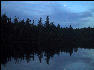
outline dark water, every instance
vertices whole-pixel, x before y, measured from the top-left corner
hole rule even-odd
[[[1,70],[94,70],[94,49],[81,49],[79,48],[77,52],[73,52],[71,56],[70,55],[69,53],[61,52],[58,54],[54,54],[54,57],[50,58],[49,63],[50,64],[47,64],[46,59],[46,58],[43,53],[43,58],[41,60],[41,64],[39,58],[37,55],[34,55],[34,59],[33,59],[29,57],[29,58],[30,59],[26,60],[27,57],[25,57],[27,55],[24,55],[24,57],[23,61],[22,59],[18,59],[16,62],[13,57],[12,57],[10,61],[9,61],[5,64],[1,64]]]

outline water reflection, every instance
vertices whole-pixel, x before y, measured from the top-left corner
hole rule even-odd
[[[80,70],[78,69],[83,70],[94,70],[94,49],[89,49],[91,50],[87,49],[81,49],[79,48],[77,52],[73,52],[71,56],[70,55],[69,53],[60,52],[58,57],[58,54],[54,54],[54,56],[55,57],[51,58],[50,57],[49,64],[46,63],[45,58],[46,58],[44,53],[43,56],[41,60],[41,62],[40,64],[39,57],[36,53],[36,55],[34,55],[34,62],[32,56],[33,55],[30,55],[29,62],[27,61],[27,57],[24,55],[25,56],[24,59],[21,59],[21,58],[16,61],[16,62],[15,64],[15,60],[12,56],[11,61],[8,62],[5,67],[2,65],[1,66],[1,70],[5,70],[5,68],[8,70],[32,70],[30,69],[35,70],[59,70],[57,69],[61,70],[65,70],[63,69],[68,70]]]
[[[70,56],[74,53],[72,52],[77,52],[78,50],[78,48],[63,48],[65,47],[61,48],[28,48],[30,49],[26,48],[22,48],[18,47],[12,48],[13,47],[9,48],[3,48],[1,51],[1,64],[5,64],[10,61],[11,61],[11,59],[12,57],[15,61],[15,63],[18,63],[22,61],[22,60],[26,60],[28,64],[31,60],[31,57],[34,62],[35,56],[35,55],[38,56],[39,62],[41,63],[44,56],[45,58],[45,60],[47,64],[49,64],[49,60],[53,57],[54,57],[55,54],[59,55],[61,52],[68,53]]]
[[[86,68],[88,64],[88,62],[91,66],[94,65],[94,58],[93,58],[94,56],[89,56],[91,57],[85,56],[83,55],[89,55],[89,52],[91,51],[88,51],[90,49],[92,49],[93,50],[92,52],[94,52],[94,49],[93,51],[94,47],[93,49],[94,46],[91,46],[87,45],[87,46],[84,47],[84,45],[85,43],[79,46],[77,43],[66,43],[68,44],[64,43],[66,44],[62,43],[60,44],[59,45],[60,41],[56,42],[48,42],[48,41],[44,43],[42,41],[42,44],[38,42],[35,41],[35,43],[33,42],[34,43],[30,45],[30,42],[28,46],[28,43],[23,43],[23,44],[15,42],[15,43],[10,44],[1,46],[1,65],[8,65],[9,68],[10,68],[14,67],[10,65],[14,64],[12,65],[20,65],[18,66],[14,66],[15,68],[17,67],[22,69],[15,69],[17,70],[23,70],[24,67],[25,69],[26,70],[30,70],[30,68],[33,70],[35,70],[39,69],[39,68],[41,69],[40,70],[45,70],[46,67],[47,69],[48,70],[50,67],[50,70],[62,70],[63,67],[63,69],[64,70],[64,68],[67,68],[69,70],[74,70],[76,69],[72,66],[78,67],[77,66],[83,65],[85,65]],[[83,47],[85,50],[81,50],[83,51],[83,52],[79,51],[79,48],[82,49]],[[41,66],[43,65],[45,65],[44,68],[43,67]],[[35,66],[34,65],[36,66],[33,68],[31,68],[31,67]],[[14,70],[14,69],[8,69],[10,70]],[[26,65],[26,68],[23,66]],[[87,51],[85,53],[84,51],[85,51],[86,50]],[[94,53],[90,53],[90,55],[92,54]],[[42,67],[43,69],[42,69],[39,67]],[[70,68],[72,67],[75,69]],[[88,69],[91,70],[93,69]],[[58,42],[58,46],[57,44]],[[86,66],[85,64],[86,62]],[[74,65],[78,65],[76,66]],[[4,70],[3,68],[2,70]],[[86,49],[89,49],[87,50]],[[38,68],[35,68],[36,67]],[[59,67],[61,68],[58,68]]]
[[[1,56],[2,54],[1,59],[1,64],[5,64],[9,61],[11,61],[11,57],[12,59],[13,57],[16,62],[17,63],[18,63],[22,60],[26,60],[27,62],[27,63],[31,61],[30,59],[32,58],[33,62],[35,58],[34,55],[38,56],[40,63],[42,62],[42,58],[45,57],[47,57],[45,59],[47,64],[49,64],[49,62],[50,58],[54,57],[55,54],[59,55],[62,51],[63,52],[70,54],[70,56],[71,56],[73,52],[77,52],[78,49],[76,48],[65,48],[59,49],[61,48],[54,49],[48,48],[50,49],[43,49],[45,48],[41,49],[43,48],[40,49],[34,48],[26,50],[27,49],[22,50],[17,48],[18,49],[14,49],[10,48],[12,49],[6,49],[8,50],[3,49],[2,52]]]

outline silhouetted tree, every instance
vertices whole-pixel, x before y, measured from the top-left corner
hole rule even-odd
[[[49,28],[49,16],[47,16],[46,19],[45,24],[46,28]]]
[[[54,56],[54,54],[59,54],[61,52],[69,53],[71,57],[73,51],[76,52],[77,52],[78,48],[94,48],[94,28],[89,28],[91,27],[85,28],[79,28],[73,29],[71,25],[69,27],[63,28],[58,24],[57,26],[52,22],[49,21],[49,16],[46,17],[46,20],[44,25],[43,26],[42,19],[43,18],[40,18],[37,25],[34,24],[34,19],[31,24],[31,21],[28,17],[25,22],[24,19],[19,21],[17,17],[15,17],[13,22],[10,20],[13,18],[8,18],[5,14],[1,16],[0,38],[1,42],[1,47],[0,45],[1,53],[1,63],[6,63],[6,62],[11,60],[11,56],[15,58],[14,59],[19,61],[18,58],[24,59],[24,55],[28,55],[26,57],[27,62],[29,62],[31,57],[30,53],[31,55],[32,53],[32,57],[34,60],[34,55],[38,55],[40,62],[42,61],[43,53],[45,53],[46,59],[47,64],[49,64],[49,62],[50,58]]]
[[[43,26],[42,22],[42,18],[40,18],[40,20],[38,22],[38,26],[39,30],[42,30]]]
[[[17,19],[15,15],[14,22],[14,24],[18,24],[18,17]]]

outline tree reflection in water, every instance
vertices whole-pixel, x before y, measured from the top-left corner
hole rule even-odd
[[[42,23],[42,18],[40,18],[37,25],[36,26],[33,19],[33,21],[31,25],[31,21],[28,17],[25,22],[24,19],[19,21],[18,18],[15,17],[13,20],[15,21],[13,23],[11,19],[12,18],[10,18],[4,14],[4,15],[1,16],[0,38],[1,42],[1,48],[0,46],[1,52],[1,64],[6,64],[9,60],[10,62],[13,57],[16,62],[17,63],[24,59],[28,61],[29,63],[31,57],[34,61],[34,55],[37,55],[41,64],[42,60],[42,59],[45,55],[46,59],[46,63],[49,64],[49,62],[50,58],[54,57],[55,54],[58,54],[59,56],[60,52],[63,52],[71,54],[69,55],[71,56],[73,52],[77,52],[77,49],[80,48],[94,48],[94,28],[89,28],[91,27],[85,28],[75,28],[77,29],[72,28],[72,26],[62,28],[59,24],[57,26],[52,22],[49,21],[49,16],[46,17],[45,24]]]
[[[77,52],[78,48],[82,48],[80,47],[85,48],[83,46],[79,47],[77,47],[77,44],[71,44],[73,43],[69,44],[64,45],[66,44],[63,45],[63,43],[61,47],[60,45],[58,46],[54,44],[49,44],[46,42],[47,43],[43,45],[43,44],[38,45],[36,41],[36,44],[34,45],[28,45],[27,43],[27,46],[22,44],[18,44],[18,43],[11,45],[13,44],[9,45],[5,45],[1,47],[1,64],[5,64],[9,61],[11,61],[12,57],[15,61],[15,63],[18,63],[22,61],[22,60],[26,60],[27,62],[27,63],[31,61],[31,57],[34,62],[34,55],[37,55],[41,64],[42,60],[43,59],[41,58],[46,57],[45,59],[47,64],[49,64],[49,62],[50,58],[54,57],[55,54],[59,55],[61,52],[67,53],[71,54],[69,55],[71,56],[73,52]],[[88,49],[92,48],[94,47],[88,47]],[[53,46],[55,47],[52,47]]]

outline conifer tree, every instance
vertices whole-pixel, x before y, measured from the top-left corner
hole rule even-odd
[[[48,29],[49,27],[49,16],[47,16],[46,19],[45,24]]]

